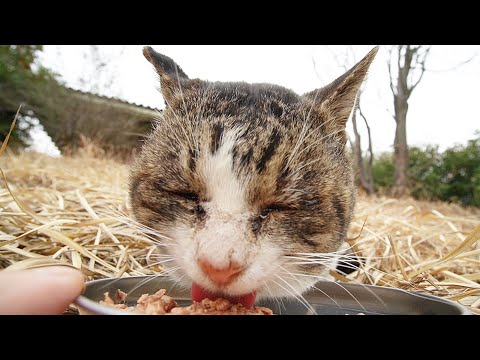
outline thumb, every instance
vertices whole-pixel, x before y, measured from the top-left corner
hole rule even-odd
[[[78,271],[72,268],[64,266],[50,266],[26,270],[16,271],[0,271],[0,314],[62,314],[68,306],[78,296],[83,292],[85,280],[83,275]]]

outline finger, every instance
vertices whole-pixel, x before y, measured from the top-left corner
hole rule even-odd
[[[59,266],[52,266],[27,270],[7,272],[0,272],[0,314],[62,314],[68,306],[78,296],[83,292],[85,281],[84,276],[78,271],[69,267]]]

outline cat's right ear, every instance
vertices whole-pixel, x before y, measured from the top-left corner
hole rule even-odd
[[[365,78],[368,70],[377,53],[379,48],[377,46],[370,51],[364,58],[344,74],[329,84],[320,89],[304,94],[303,97],[309,104],[310,108],[314,108],[325,116],[323,117],[325,130],[333,135],[332,138],[336,138],[344,146],[347,140],[346,130],[346,124],[354,106],[359,89]]]
[[[181,90],[189,79],[183,70],[169,57],[158,53],[150,47],[147,46],[143,48],[143,54],[148,61],[153,65],[160,78],[161,91],[164,98],[167,103],[167,105],[172,104],[177,93],[180,94]]]

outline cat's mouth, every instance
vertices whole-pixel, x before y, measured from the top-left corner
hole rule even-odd
[[[232,296],[225,294],[209,291],[193,281],[192,286],[192,300],[198,302],[202,301],[202,300],[207,298],[211,300],[215,300],[219,298],[223,298],[229,301],[234,304],[241,304],[247,308],[251,308],[255,302],[256,296],[256,292],[250,292],[250,293],[238,296]]]

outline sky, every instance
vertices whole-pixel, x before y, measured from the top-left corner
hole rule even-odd
[[[150,45],[157,51],[174,59],[190,77],[213,81],[244,81],[252,83],[272,83],[284,86],[300,94],[319,88],[329,83],[345,72],[345,65],[351,67],[365,55],[374,46],[362,45],[352,45],[353,56],[346,57],[347,46],[304,45],[290,46],[220,46]],[[476,130],[480,130],[480,116],[477,110],[480,94],[478,83],[480,76],[480,46],[450,46],[434,45],[431,50],[426,64],[428,69],[421,82],[415,89],[410,99],[407,121],[407,137],[409,145],[439,144],[441,149],[472,139]],[[161,109],[165,106],[158,90],[159,84],[152,66],[142,55],[142,45],[107,45],[98,47],[97,58],[104,62],[99,71],[92,64],[93,56],[89,45],[46,45],[40,57],[41,64],[57,72],[68,86],[124,99],[128,101]],[[374,152],[391,151],[395,132],[395,123],[393,119],[393,98],[390,91],[387,64],[388,55],[387,48],[381,46],[364,85],[361,100],[362,109],[371,127]],[[367,147],[366,127],[360,121],[359,125],[363,149]],[[350,135],[354,136],[350,120],[348,126]],[[477,55],[469,63],[456,66]]]

